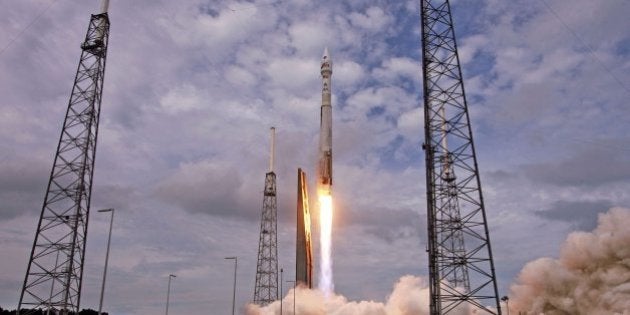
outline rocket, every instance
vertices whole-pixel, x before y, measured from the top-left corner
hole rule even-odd
[[[322,92],[322,99],[320,119],[320,133],[318,161],[318,190],[322,193],[329,195],[331,194],[332,178],[332,121],[331,90],[332,62],[327,48],[325,48],[321,62]]]

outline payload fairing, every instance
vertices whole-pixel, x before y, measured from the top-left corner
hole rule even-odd
[[[320,130],[318,174],[318,189],[322,194],[331,195],[332,177],[332,121],[331,90],[332,61],[326,48],[323,55],[321,63],[322,89],[322,98],[320,124]]]

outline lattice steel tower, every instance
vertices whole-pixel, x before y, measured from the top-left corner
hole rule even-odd
[[[432,315],[449,314],[465,309],[481,314],[501,314],[495,273],[478,168],[453,25],[449,0],[421,0],[425,134],[426,175],[428,224],[428,242],[430,285],[430,311]]]
[[[260,305],[266,305],[278,299],[278,265],[277,242],[277,215],[276,192],[276,176],[273,170],[274,164],[275,138],[275,128],[271,127],[271,154],[269,167],[269,171],[265,177],[265,183],[261,222],[256,276],[254,298],[254,303]]]
[[[45,309],[52,314],[74,312],[79,313],[86,237],[87,233],[95,157],[107,48],[110,23],[107,12],[108,0],[103,0],[100,14],[92,15],[85,40],[81,45],[82,51],[51,173],[20,297],[18,308]],[[31,314],[25,310],[22,314]]]

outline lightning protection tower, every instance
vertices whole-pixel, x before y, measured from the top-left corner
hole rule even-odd
[[[432,315],[450,314],[466,309],[477,314],[501,314],[494,267],[478,168],[454,31],[449,0],[421,0],[425,137],[426,174],[428,225],[428,243],[430,286],[430,311]]]
[[[18,311],[23,308],[32,309],[21,314],[32,314],[37,309],[44,309],[51,313],[58,314],[79,313],[84,259],[98,130],[109,30],[110,25],[107,12],[108,0],[103,0],[100,14],[92,15],[85,39],[81,46],[82,51],[58,145],[24,281],[19,300]]]
[[[257,266],[255,285],[254,299],[254,303],[263,306],[268,304],[278,299],[278,266],[277,243],[277,215],[276,192],[276,176],[273,170],[274,165],[275,137],[275,128],[271,127],[271,149],[269,171],[265,177],[265,182],[260,233]]]

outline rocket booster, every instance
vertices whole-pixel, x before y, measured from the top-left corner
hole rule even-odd
[[[331,195],[332,177],[332,121],[331,90],[332,61],[326,48],[323,55],[321,63],[322,89],[322,99],[320,119],[320,131],[318,173],[318,191]]]

